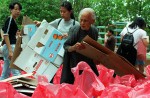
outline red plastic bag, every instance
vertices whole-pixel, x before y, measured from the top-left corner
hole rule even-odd
[[[17,92],[9,82],[0,82],[0,86],[1,84],[0,89],[0,98],[32,98],[30,97],[29,97],[23,94]]]
[[[131,90],[133,88],[119,84],[113,84],[111,85],[104,90],[101,95],[100,98],[130,98],[128,95],[128,94]]]
[[[129,96],[131,98],[150,98],[150,88],[149,90],[150,86],[150,78],[146,78],[148,79],[137,81],[140,83],[136,83],[138,84],[130,91]]]
[[[121,84],[127,86],[134,87],[136,84],[136,80],[134,76],[135,75],[125,75],[121,77],[120,76],[116,76],[113,82],[115,84]]]
[[[112,82],[114,78],[113,79],[114,70],[110,69],[107,68],[102,65],[97,65],[97,67],[99,74],[98,78],[99,78],[104,85],[105,87],[110,86],[108,85],[112,83],[110,82]]]
[[[63,84],[60,86],[62,86],[59,90],[59,91],[56,97],[54,98],[89,98],[81,89],[73,85],[67,84]]]
[[[47,83],[42,82],[40,83],[39,83],[32,96],[32,98],[88,98],[88,96],[79,88],[73,85],[69,84],[64,84],[66,83],[62,84],[55,84],[55,85]]]
[[[0,86],[1,84],[0,89],[0,98],[14,98],[14,96],[17,92],[10,83],[6,82],[0,82]]]
[[[56,84],[60,84],[60,81],[62,70],[63,65],[61,65],[58,69],[53,79],[53,83]]]
[[[0,60],[0,76],[1,76],[3,68],[4,62],[3,60]]]
[[[105,88],[104,86],[99,79],[92,70],[89,65],[85,62],[79,62],[77,66],[71,69],[73,73],[75,78],[74,85],[78,87],[86,94],[91,98],[94,96],[95,96],[95,97],[100,95],[101,93]],[[82,74],[80,76],[79,74],[79,70],[83,70]]]
[[[146,75],[148,77],[150,77],[150,65],[147,65],[145,69]]]
[[[48,83],[49,82],[46,76],[40,75],[38,75],[38,83],[44,82],[45,84],[45,82]]]

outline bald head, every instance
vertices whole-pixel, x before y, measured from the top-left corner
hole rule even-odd
[[[94,10],[90,8],[85,8],[81,10],[79,14],[79,19],[81,28],[84,30],[89,30],[90,26],[93,24],[94,24],[96,18]]]

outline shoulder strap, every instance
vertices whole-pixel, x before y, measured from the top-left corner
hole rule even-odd
[[[58,27],[60,23],[62,19],[62,17],[58,22],[57,26],[58,24]],[[74,26],[75,24],[75,18],[73,24]]]
[[[6,34],[8,34],[10,27],[11,22],[12,18],[11,15],[10,18],[7,30]]]
[[[75,18],[73,24],[74,26],[75,24]]]
[[[139,29],[137,29],[133,31],[132,34],[137,30]],[[128,29],[127,27],[127,32],[130,33]]]
[[[134,46],[135,46],[139,43],[138,42],[133,45]],[[133,33],[137,30],[139,29],[136,29],[136,30],[131,33]]]
[[[62,17],[58,22],[57,26],[59,26],[60,23],[62,19]]]
[[[126,26],[127,30],[127,33],[129,33],[129,31],[127,27]]]
[[[137,30],[139,29],[136,29],[136,30],[131,33],[133,33]]]
[[[134,46],[135,46],[139,43],[138,42],[133,45]]]

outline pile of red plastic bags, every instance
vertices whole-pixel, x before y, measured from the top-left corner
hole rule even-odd
[[[54,77],[54,84],[50,84],[44,76],[39,76],[39,82],[34,92],[30,97],[17,92],[12,86],[10,83],[5,82],[1,82],[0,85],[0,98],[150,98],[150,66],[147,66],[146,69],[146,77],[143,79],[136,80],[134,76],[135,75],[126,75],[121,77],[119,76],[113,77],[114,71],[115,70],[109,69],[107,68],[102,65],[97,65],[98,70],[100,75],[97,77],[93,72],[87,63],[83,62],[80,62],[76,67],[72,68],[72,71],[75,77],[75,81],[73,85],[64,83],[63,84],[59,84],[60,76],[62,68],[61,66]],[[79,70],[83,70],[82,74],[80,76],[79,74]]]

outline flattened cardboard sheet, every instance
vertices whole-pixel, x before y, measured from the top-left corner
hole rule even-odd
[[[113,69],[114,69],[116,74],[120,76],[126,75],[128,74],[132,74],[134,75],[136,79],[144,78],[146,76],[139,71],[130,63],[124,58],[116,54],[110,50],[103,46],[98,43],[94,40],[88,36],[87,36],[83,39],[83,43],[82,44],[86,47],[83,49],[76,52],[80,52],[78,53],[82,54],[94,60],[96,60],[100,62],[102,64],[108,68]]]

